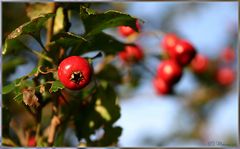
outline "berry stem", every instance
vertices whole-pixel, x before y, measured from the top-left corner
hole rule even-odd
[[[147,72],[148,72],[154,77],[155,77],[155,73],[147,66],[146,67],[145,63],[140,62],[136,64],[140,64],[138,65],[144,68],[143,69],[147,70]]]
[[[152,31],[144,32],[139,35],[140,36],[152,35],[159,39],[161,39],[161,37],[165,36],[166,33],[162,31],[156,30],[158,31]]]

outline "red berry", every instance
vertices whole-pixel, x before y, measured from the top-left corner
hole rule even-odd
[[[220,68],[217,70],[216,77],[217,81],[220,85],[227,86],[232,84],[235,78],[235,74],[232,68],[228,67],[222,67],[224,68]]]
[[[175,46],[177,42],[179,39],[176,34],[170,33],[168,34],[166,34],[163,38],[161,42],[161,46],[168,54],[172,52],[171,51]]]
[[[65,87],[73,90],[77,90],[82,88],[86,86],[90,81],[92,72],[91,67],[88,61],[85,59],[79,56],[70,56],[62,61],[59,66],[58,69],[58,75],[59,79]]]
[[[235,58],[235,54],[234,50],[230,47],[226,48],[225,48],[221,54],[220,57],[224,62],[229,63],[233,62]]]
[[[36,141],[35,136],[30,136],[28,140],[28,147],[35,147],[36,145]]]
[[[184,66],[190,63],[193,58],[195,57],[196,53],[196,51],[192,44],[185,40],[179,40],[173,49],[171,53],[169,53],[171,58],[172,58],[177,61],[180,65]]]
[[[197,73],[201,73],[205,72],[208,68],[208,64],[209,62],[208,58],[203,55],[199,54],[197,54],[193,60],[192,59],[191,66],[192,70]]]
[[[134,33],[136,33],[136,31],[130,27],[128,26],[119,26],[118,29],[119,34],[123,36],[124,37],[126,37],[132,35]],[[138,20],[136,22],[136,26],[138,30],[140,30],[140,26]]]
[[[175,61],[171,60],[166,60],[161,63],[160,64],[157,69],[157,77],[158,77],[162,78],[165,82],[169,84],[173,84],[177,83],[180,79],[182,75],[182,67],[178,65]]]
[[[125,46],[125,49],[123,51],[119,52],[119,56],[122,61],[129,63],[133,62],[137,62],[143,59],[144,55],[143,51],[142,50],[139,46],[133,46],[127,45],[129,46]]]
[[[155,89],[155,91],[159,94],[167,94],[171,92],[172,88],[172,87],[161,78],[159,77],[157,77],[153,79],[153,85]]]

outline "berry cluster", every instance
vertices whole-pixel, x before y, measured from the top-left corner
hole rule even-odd
[[[140,61],[144,58],[144,54],[142,48],[140,46],[136,45],[126,45],[124,49],[118,54],[120,59],[125,63],[128,64],[132,64],[136,63]],[[138,33],[135,30],[128,26],[119,26],[118,29],[119,34],[124,37],[128,37]],[[141,28],[138,20],[136,20],[136,26],[139,32],[141,29]]]
[[[227,48],[225,48],[220,54],[215,62],[214,61],[210,61],[207,57],[201,54],[197,54],[191,63],[191,68],[194,73],[199,76],[204,75],[208,75],[208,79],[209,78],[213,80],[219,85],[223,87],[227,87],[231,85],[234,82],[235,78],[235,73],[232,67],[231,66],[233,63],[235,59],[235,54],[233,49],[229,47]]]
[[[227,47],[227,49],[226,47],[220,55],[220,58],[218,59],[221,59],[223,64],[221,65],[223,66],[218,67],[216,74],[216,80],[220,85],[224,86],[228,86],[232,84],[234,82],[235,78],[235,73],[233,69],[232,70],[231,66],[233,63],[235,59],[235,55],[234,51],[231,47]]]
[[[167,94],[171,93],[172,90],[174,85],[181,79],[183,72],[183,68],[189,64],[190,64],[196,54],[196,50],[194,46],[188,41],[180,38],[177,35],[170,33],[164,36],[161,43],[161,46],[164,51],[168,56],[168,59],[163,60],[159,65],[157,68],[157,73],[154,79],[153,80],[153,84],[157,93],[160,94]]]
[[[167,33],[163,38],[161,42],[161,47],[166,55],[167,55],[167,59],[162,60],[162,61],[158,66],[153,81],[153,85],[155,89],[158,94],[168,94],[172,92],[174,86],[181,78],[183,74],[183,69],[189,65],[191,69],[195,74],[200,75],[206,74],[213,68],[209,66],[211,62],[207,57],[202,54],[198,53],[193,45],[187,40],[180,38],[176,34],[172,33]],[[79,56],[70,56],[61,62],[58,68],[58,73],[59,79],[67,89],[77,90],[82,88],[86,86],[91,81],[92,70],[91,66],[87,60]],[[225,48],[219,57],[223,64],[216,67],[214,74],[212,79],[217,81],[218,84],[224,86],[228,86],[232,84],[235,78],[235,73],[229,65],[234,61],[235,55],[233,48]],[[126,64],[134,64],[142,61],[144,57],[144,53],[141,47],[137,45],[131,44],[127,44],[122,51],[118,53],[119,58]],[[120,35],[126,38],[138,34],[135,30],[128,26],[119,26],[118,31]],[[141,28],[138,20],[136,20],[136,27],[140,32]]]

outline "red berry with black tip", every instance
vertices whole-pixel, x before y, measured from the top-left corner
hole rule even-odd
[[[192,44],[186,40],[179,40],[176,44],[174,48],[173,48],[171,53],[169,53],[171,58],[175,60],[178,63],[183,66],[188,65],[192,60],[195,56],[196,54],[196,50]]]
[[[165,82],[162,78],[158,77],[157,77],[153,79],[153,84],[154,88],[157,93],[158,94],[159,94],[163,95],[168,94],[170,93],[172,89],[171,85]]]
[[[157,69],[157,77],[158,77],[162,78],[165,82],[172,85],[173,84],[177,83],[180,79],[182,75],[182,67],[175,62],[176,61],[170,60],[164,60],[166,61],[162,61],[162,64],[161,62]]]
[[[119,56],[122,61],[128,63],[133,63],[138,62],[142,60],[144,56],[143,50],[138,46],[126,45],[128,46],[125,46],[124,50],[120,52],[119,51]]]
[[[85,59],[79,56],[70,56],[62,61],[59,65],[58,70],[58,75],[59,79],[65,87],[69,89],[76,90],[80,89],[84,87],[89,83],[91,79],[92,71],[91,67],[88,61]]]
[[[136,33],[136,31],[130,27],[128,26],[119,26],[118,29],[119,34],[124,37],[126,37],[131,35],[135,33]],[[137,19],[136,24],[136,26],[139,31],[140,29],[140,25]]]
[[[229,67],[221,67],[223,68],[219,68],[216,73],[216,78],[218,83],[223,86],[228,86],[230,85],[234,82],[235,78],[235,73],[233,69]]]
[[[197,54],[193,60],[191,62],[191,66],[192,70],[196,73],[202,73],[206,71],[207,71],[209,63],[209,61],[207,57],[201,54]]]
[[[169,55],[169,51],[170,53],[171,51],[175,46],[177,43],[177,42],[179,39],[177,35],[172,33],[168,33],[170,34],[166,34],[163,38],[161,42],[161,46]]]

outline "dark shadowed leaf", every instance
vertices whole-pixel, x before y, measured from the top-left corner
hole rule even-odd
[[[106,82],[105,86],[104,87],[100,86],[98,86],[97,91],[94,93],[88,106],[83,108],[77,108],[80,110],[77,112],[75,112],[74,119],[75,124],[76,128],[76,133],[79,140],[83,138],[87,139],[87,144],[91,144],[90,138],[89,137],[90,135],[95,133],[95,131],[103,126],[104,127],[110,126],[111,127],[116,120],[120,117],[120,106],[119,108],[117,97],[113,87],[111,86]],[[111,141],[106,143],[110,144],[114,144],[116,142],[111,140],[109,140]],[[118,137],[119,133],[116,132]],[[96,145],[97,144],[92,144],[92,145]]]
[[[103,80],[105,80],[112,83],[117,84],[121,83],[122,79],[121,75],[119,71],[115,66],[111,64],[106,64],[108,65],[105,65],[103,70],[101,71],[96,75],[98,79]]]
[[[2,52],[3,55],[8,54],[8,53],[13,54],[18,52],[22,52],[21,51],[26,49],[27,47],[21,42],[17,39],[14,39],[10,40],[6,40],[6,42],[4,44]]]
[[[123,25],[132,27],[134,30],[138,31],[137,27],[136,26],[136,18],[133,17],[128,14],[123,13],[118,11],[110,10],[103,13],[95,14],[90,14],[86,17],[83,18],[82,17],[86,32],[87,37],[98,33],[105,29],[119,26]]]
[[[21,103],[23,100],[23,94],[21,93],[18,94],[14,96],[16,97],[13,98],[16,102]]]
[[[119,117],[120,119],[120,107],[118,103],[118,100],[117,95],[113,87],[108,84],[104,87],[99,87],[98,92],[98,100],[96,101],[96,105],[95,109],[102,117],[108,123],[113,124]]]
[[[13,82],[7,85],[2,88],[2,94],[6,94],[12,91],[15,87],[15,82]]]
[[[98,146],[116,146],[117,142],[118,142],[118,138],[119,138],[122,132],[122,128],[117,126],[116,127],[110,126],[105,126],[104,129],[104,134],[102,138],[98,141],[96,142]]]
[[[76,46],[72,49],[71,54],[72,55],[80,55],[87,52],[100,50],[104,52],[107,55],[113,54],[114,55],[120,51],[124,49],[125,44],[117,40],[113,37],[109,35],[102,32],[100,33],[95,35],[88,38],[88,42],[85,42]]]
[[[74,46],[83,42],[87,42],[87,40],[81,36],[78,35],[70,32],[62,32],[64,33],[60,33],[56,35],[52,38],[52,42],[53,42],[52,44],[56,43],[58,45],[62,47],[67,49],[68,48]]]
[[[34,36],[38,36],[40,34],[40,30],[44,27],[44,25],[48,19],[54,16],[54,14],[53,14],[49,13],[51,14],[40,15],[39,17],[32,20],[22,25],[16,29],[7,36],[7,40],[16,38],[20,36],[21,35],[28,34]]]
[[[104,53],[108,55],[109,54],[115,54],[124,49],[125,44],[117,40],[113,37],[107,34],[103,33],[100,33],[92,37],[89,42],[91,43],[91,47],[95,49],[95,50],[99,50],[104,51]]]

